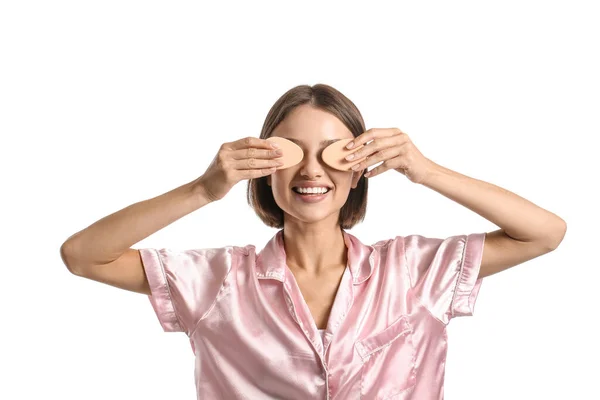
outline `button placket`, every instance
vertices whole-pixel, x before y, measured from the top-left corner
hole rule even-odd
[[[306,327],[302,319],[298,316],[296,312],[296,308],[294,304],[292,296],[290,294],[291,288],[289,288],[287,284],[284,284],[284,291],[286,295],[286,301],[288,305],[288,309],[293,318],[299,326],[307,339],[312,344],[313,348],[318,355],[322,363],[324,363],[324,353],[323,344],[321,340],[315,341],[314,333],[319,333],[317,332],[311,332]]]
[[[334,309],[332,309],[332,314],[339,309],[335,307],[341,305],[337,302],[343,300],[337,297],[341,295],[345,297],[345,308],[342,309],[340,314],[338,314],[335,322],[331,327],[330,337],[328,339],[325,349],[325,354],[324,356],[327,360],[329,357],[329,352],[330,346],[337,331],[339,327],[349,312],[354,300],[354,285],[350,271],[348,266],[348,270],[345,271],[345,275],[343,280],[348,279],[345,283],[346,287],[345,291],[340,293],[336,296],[336,300],[334,304]],[[341,291],[345,289],[341,285],[339,289]]]

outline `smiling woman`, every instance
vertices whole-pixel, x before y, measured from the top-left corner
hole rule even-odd
[[[446,326],[455,317],[472,315],[483,278],[556,249],[567,227],[561,218],[506,190],[441,167],[423,156],[405,133],[396,128],[367,130],[359,110],[347,97],[328,85],[298,86],[285,93],[269,111],[259,138],[249,137],[223,144],[205,173],[193,181],[160,196],[131,205],[100,220],[67,240],[60,250],[65,263],[73,274],[147,295],[164,331],[186,333],[196,356],[195,380],[199,398],[224,398],[280,399],[303,398],[442,400],[447,346]],[[499,231],[458,235],[443,239],[413,235],[392,237],[367,245],[346,231],[365,219],[368,189],[364,171],[377,162],[372,177],[390,169],[461,204],[501,227]],[[254,244],[175,251],[163,248],[132,249],[128,247],[184,216],[225,196],[236,183],[248,178],[247,200],[263,223],[279,230],[258,254]],[[344,162],[351,153],[355,159]],[[352,150],[344,146],[352,141]]]
[[[273,137],[281,137],[299,145],[303,152],[304,162],[312,161],[322,165],[320,156],[331,144],[344,139],[351,140],[365,131],[365,124],[360,112],[353,102],[337,90],[327,85],[320,84],[312,86],[299,86],[289,90],[275,103],[267,115],[260,136],[261,140]],[[249,180],[247,191],[247,199],[249,204],[264,223],[270,227],[284,228],[284,210],[280,205],[285,207],[286,192],[293,189],[288,181],[287,190],[279,191],[281,180],[297,174],[297,168],[303,168],[302,175],[304,185],[323,185],[332,187],[335,192],[339,213],[339,220],[335,224],[346,230],[363,221],[366,214],[368,183],[361,172],[341,173],[333,170],[329,171],[332,177],[345,179],[346,183],[338,186],[333,182],[318,182],[320,177],[325,178],[321,172],[305,170],[316,166],[312,164],[278,171],[273,175]],[[307,201],[311,204],[322,200],[327,196],[322,196],[314,201]],[[272,178],[276,181],[272,189]],[[274,200],[278,196],[281,202]]]

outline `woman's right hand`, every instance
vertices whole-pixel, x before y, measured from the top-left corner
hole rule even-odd
[[[282,156],[281,150],[274,147],[272,142],[254,137],[247,137],[230,143],[224,143],[204,174],[198,178],[197,184],[201,185],[203,191],[210,201],[214,201],[222,199],[236,183],[242,180],[263,177],[271,174],[284,163],[276,159]]]

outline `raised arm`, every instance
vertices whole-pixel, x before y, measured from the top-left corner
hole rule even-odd
[[[388,129],[371,129],[356,138],[348,146],[358,146],[368,143],[364,147],[352,154],[356,159],[367,157],[368,161],[363,161],[355,166],[357,171],[382,161],[384,162],[364,175],[371,178],[391,168],[403,174],[411,181],[423,185],[468,208],[500,227],[501,229],[486,233],[482,258],[478,278],[482,278],[507,269],[552,251],[557,248],[565,236],[567,228],[566,222],[555,214],[505,189],[484,181],[472,178],[444,167],[425,157],[416,147],[408,135],[396,128]]]
[[[136,203],[103,218],[67,239],[61,247],[60,252],[63,262],[73,274],[135,292],[151,295],[151,293],[139,251],[130,247],[170,224],[213,201],[221,200],[235,184],[242,180],[262,177],[273,173],[277,167],[282,165],[279,159],[282,153],[269,141],[253,137],[247,137],[230,143],[224,143],[205,173],[195,180],[154,198]]]
[[[131,249],[131,246],[179,219],[211,202],[198,181],[193,181],[156,197],[133,204],[103,218],[68,238],[61,247],[60,253],[64,263],[73,274],[131,291],[149,295],[151,294],[138,249]]]

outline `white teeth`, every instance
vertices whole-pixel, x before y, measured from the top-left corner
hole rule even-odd
[[[324,187],[320,187],[318,188],[295,188],[296,191],[300,193],[307,194],[322,194],[326,193],[329,189]]]

